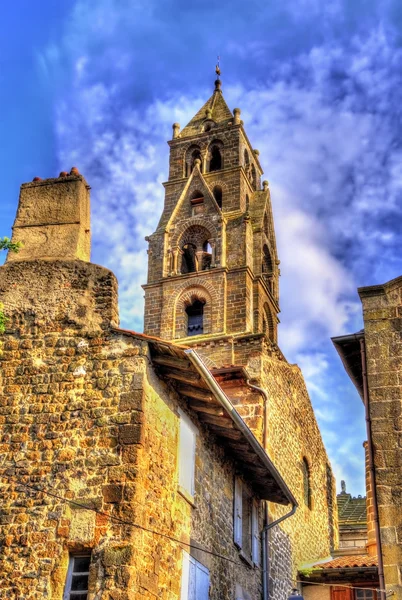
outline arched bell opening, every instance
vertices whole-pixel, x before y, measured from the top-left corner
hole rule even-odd
[[[249,165],[250,163],[249,154],[246,148],[244,151],[244,162],[243,160],[244,167],[250,166]]]
[[[181,261],[180,271],[182,274],[197,271],[207,270],[215,266],[215,243],[209,232],[204,226],[198,225],[193,225],[184,232],[179,242]]]
[[[262,274],[263,278],[271,292],[273,292],[273,264],[271,254],[269,250],[267,245],[264,245],[263,249],[262,266]]]
[[[208,151],[209,161],[209,169],[208,167],[209,172],[217,171],[223,169],[223,143],[219,140],[214,140],[209,147],[209,153]]]
[[[189,177],[193,170],[195,165],[195,162],[198,158],[202,163],[201,151],[198,145],[193,145],[186,151],[185,162],[185,177]]]
[[[196,246],[193,244],[189,243],[182,246],[181,274],[189,273],[197,271],[197,265]]]
[[[222,209],[223,195],[223,194],[221,186],[215,186],[213,189],[213,194],[216,201],[220,209]]]

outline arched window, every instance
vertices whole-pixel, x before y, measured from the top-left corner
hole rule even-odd
[[[272,292],[273,265],[271,255],[267,245],[264,245],[263,249],[262,266],[262,273],[263,277],[269,288]]]
[[[250,163],[249,156],[249,154],[246,148],[244,151],[244,166],[247,167]]]
[[[186,153],[185,162],[185,176],[188,177],[191,173],[194,167],[195,162],[196,158],[202,161],[200,148],[196,145],[192,145],[187,151]]]
[[[211,148],[210,153],[211,155],[209,167],[209,171],[216,171],[221,169],[222,167],[222,159],[221,152],[218,146],[214,144]]]
[[[303,457],[301,466],[303,479],[303,496],[305,505],[311,510],[311,493],[310,468],[306,458]]]
[[[180,271],[182,274],[196,271],[206,270],[214,266],[212,259],[214,255],[211,247],[214,243],[213,238],[206,227],[199,225],[193,225],[184,232],[179,243],[181,251],[181,264]]]
[[[199,300],[195,300],[192,305],[191,305],[186,308],[187,318],[187,336],[199,335],[203,333],[203,323],[204,303]]]
[[[218,205],[221,210],[222,208],[222,196],[223,198],[222,188],[219,186],[215,186],[213,189],[213,194]]]
[[[246,194],[245,205],[245,210],[248,211],[249,209],[249,198],[248,194]]]
[[[212,249],[211,244],[207,241],[205,241],[203,245],[203,253],[201,270],[206,270],[210,269],[212,260]]]
[[[181,264],[181,273],[183,274],[197,271],[196,266],[197,262],[196,253],[196,245],[188,243],[183,246],[182,251],[183,252]]]
[[[252,185],[255,190],[257,189],[257,175],[256,170],[254,164],[251,167],[251,181]]]

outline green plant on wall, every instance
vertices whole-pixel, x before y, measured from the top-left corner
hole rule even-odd
[[[5,238],[0,238],[0,250],[12,251],[13,252],[18,253],[22,246],[22,242],[13,242],[7,237],[3,237]],[[8,320],[3,311],[4,307],[3,303],[0,302],[0,334],[3,334],[5,332],[6,326]]]
[[[13,252],[18,253],[20,249],[22,246],[22,242],[13,242],[7,237],[3,237],[5,238],[0,238],[0,250],[10,250]]]

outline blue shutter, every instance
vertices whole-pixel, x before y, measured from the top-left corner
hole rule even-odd
[[[242,481],[236,476],[234,487],[234,524],[233,522],[234,530],[234,541],[236,545],[240,548],[242,547]]]
[[[258,505],[257,500],[253,499],[252,504],[251,522],[252,536],[252,559],[255,565],[258,566],[260,562],[260,556],[259,533]]]
[[[181,600],[208,600],[209,596],[209,570],[204,566],[188,554],[187,552],[183,551],[182,583],[181,596],[180,595]]]

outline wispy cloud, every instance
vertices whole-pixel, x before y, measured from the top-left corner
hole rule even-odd
[[[156,11],[156,3],[109,0],[77,2],[62,41],[40,57],[40,67],[47,78],[51,69],[64,73],[66,83],[55,114],[60,170],[76,164],[92,186],[94,260],[112,268],[120,280],[121,315],[124,326],[141,329],[143,308],[140,284],[146,281],[147,258],[144,237],[155,229],[163,204],[163,181],[167,179],[168,153],[166,142],[171,136],[171,124],[176,121],[184,125],[202,104],[211,90],[200,90],[200,63],[205,73],[205,47],[215,61],[217,39],[225,51],[223,63],[227,72],[237,73],[237,84],[224,85],[224,94],[230,106],[240,106],[249,137],[260,151],[271,189],[282,274],[280,344],[290,359],[301,362],[333,463],[340,464],[348,457],[349,471],[362,484],[362,474],[352,460],[362,452],[356,445],[365,436],[361,425],[350,425],[341,410],[343,391],[340,382],[329,377],[335,363],[328,344],[328,337],[360,326],[360,307],[355,291],[357,285],[387,280],[402,272],[402,259],[398,251],[402,241],[399,220],[402,192],[401,114],[398,101],[402,82],[402,52],[387,20],[391,3],[365,11],[364,19],[351,4],[340,0],[327,5],[311,0],[262,8],[257,0],[245,9],[239,4],[229,27],[217,6],[202,11],[170,1]],[[249,37],[239,36],[247,16]],[[277,31],[276,35],[266,36],[266,28]],[[199,25],[196,32],[190,25],[196,18]]]

